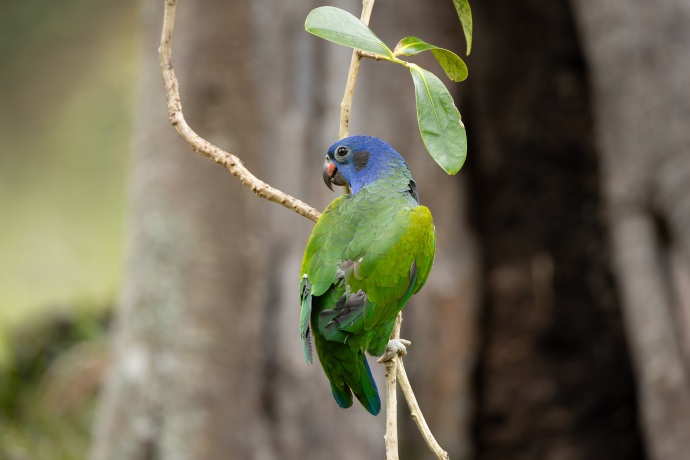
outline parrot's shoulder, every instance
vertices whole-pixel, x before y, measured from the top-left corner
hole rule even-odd
[[[431,212],[426,206],[418,205],[410,211],[410,225],[409,230],[415,238],[427,235],[435,236],[435,229]]]
[[[300,275],[307,275],[313,287],[313,292],[316,296],[320,295],[334,282],[341,255],[351,239],[357,225],[356,221],[348,216],[349,195],[342,195],[334,200],[324,211],[315,226],[309,239],[305,251]]]
[[[425,283],[432,267],[435,255],[436,238],[435,229],[432,216],[430,210],[426,207],[421,205],[414,208],[411,213],[411,225],[408,234],[411,244],[415,244],[417,254],[416,263],[418,274],[412,294],[419,292]]]
[[[302,274],[306,273],[307,265],[314,253],[320,249],[325,242],[326,237],[330,234],[331,230],[338,222],[343,210],[343,204],[345,203],[346,195],[342,195],[329,204],[316,223],[307,244],[305,251],[302,268]]]

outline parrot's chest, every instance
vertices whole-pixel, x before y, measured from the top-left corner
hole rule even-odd
[[[354,222],[361,223],[368,222],[374,225],[383,225],[387,222],[388,218],[402,212],[409,212],[417,203],[400,194],[387,193],[365,190],[363,190],[356,195],[349,198],[343,203],[342,210],[342,218]]]

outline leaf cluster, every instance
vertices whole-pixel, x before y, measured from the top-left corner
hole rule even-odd
[[[305,29],[312,34],[338,44],[359,50],[362,56],[394,63],[409,69],[414,83],[418,124],[423,141],[429,153],[447,174],[457,174],[466,159],[467,144],[465,128],[453,99],[443,82],[431,72],[411,62],[401,59],[401,56],[413,56],[426,51],[431,52],[449,79],[456,82],[464,81],[468,75],[468,70],[464,61],[454,52],[428,43],[417,37],[409,36],[400,40],[393,51],[363,23],[350,13],[335,7],[325,6],[310,11],[305,23]],[[472,25],[471,14],[467,0],[453,0],[465,33],[468,55],[471,49],[471,39]]]

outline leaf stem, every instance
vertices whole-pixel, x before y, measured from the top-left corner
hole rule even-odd
[[[377,61],[384,60],[389,60],[390,62],[391,58],[390,57],[378,54],[360,50],[356,50],[360,57],[372,59]]]

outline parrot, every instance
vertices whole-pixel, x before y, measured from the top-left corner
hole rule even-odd
[[[403,157],[386,142],[376,137],[357,135],[341,139],[329,148],[323,168],[323,180],[332,191],[334,185],[346,187],[345,192],[328,205],[314,227],[305,249],[301,270],[300,293],[300,334],[304,356],[308,364],[313,362],[312,337],[320,363],[329,381],[334,399],[340,408],[349,408],[353,404],[352,393],[369,413],[376,415],[380,412],[381,401],[364,352],[389,359],[396,353],[404,354],[410,342],[402,340],[388,342],[398,314],[412,296],[422,288],[428,277],[434,260],[436,237],[432,216],[428,208],[419,204],[417,187]]]

